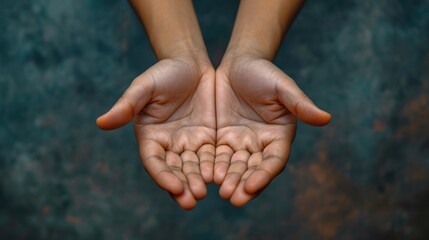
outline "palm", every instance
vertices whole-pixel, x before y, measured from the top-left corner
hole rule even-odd
[[[219,68],[216,77],[217,140],[215,172],[214,181],[221,186],[220,193],[223,198],[230,199],[233,205],[242,206],[253,198],[276,176],[282,171],[286,164],[296,129],[296,120],[297,108],[300,102],[289,104],[285,102],[288,93],[279,89],[283,87],[296,87],[291,79],[289,78],[269,61],[259,59],[243,58],[225,68]]]
[[[195,207],[195,200],[203,198],[206,194],[205,183],[212,181],[215,137],[214,74],[212,69],[208,68],[203,71],[183,61],[173,60],[162,60],[135,80],[125,94],[122,100],[135,116],[134,121],[135,131],[144,167],[159,186],[171,193],[174,198],[185,210]]]

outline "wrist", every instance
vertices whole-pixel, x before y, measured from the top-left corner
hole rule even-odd
[[[265,53],[264,52],[264,51],[253,44],[249,43],[240,43],[236,44],[230,44],[225,52],[224,56],[222,60],[235,59],[238,57],[243,56],[247,56],[257,58],[262,58],[266,59],[270,57]]]
[[[241,1],[237,15],[230,41],[225,55],[227,59],[239,55],[249,55],[270,61],[273,60],[281,43],[285,33],[292,23],[294,18],[304,2],[303,0],[289,0],[291,1],[277,0],[264,1],[258,0]]]
[[[174,39],[174,41],[157,41],[157,46],[153,48],[156,56],[159,61],[166,59],[180,60],[185,62],[196,66],[201,69],[204,69],[212,65],[208,56],[204,43],[190,37],[181,37],[183,38]]]
[[[207,51],[204,44],[201,39],[200,41],[196,40],[191,37],[181,38],[172,39],[168,41],[165,41],[153,39],[153,41],[158,42],[157,46],[153,46],[153,49],[158,59],[159,60],[171,58],[190,57],[197,59],[209,59]]]
[[[233,46],[230,44],[225,52],[225,53],[222,59],[222,62],[227,62],[234,61],[240,58],[245,57],[255,58],[266,59],[267,57],[262,50],[259,49],[255,46],[250,45],[252,44],[241,44],[233,45]]]
[[[130,0],[133,7],[143,24],[153,50],[158,60],[168,59],[191,58],[198,62],[209,62],[207,52],[193,7],[192,0],[185,0],[181,1],[173,0],[158,0],[154,1],[136,0]]]
[[[233,47],[228,47],[227,51],[226,51],[218,68],[218,69],[222,71],[227,72],[235,65],[246,62],[259,59],[265,59],[262,53],[255,49],[251,49],[243,47],[237,47],[231,48]]]
[[[159,60],[168,59],[184,62],[196,70],[201,74],[202,74],[209,71],[214,71],[214,68],[209,59],[206,53],[197,52],[193,50],[187,51],[189,50],[183,49],[175,52],[174,54],[172,53],[168,56],[164,58],[163,58]]]
[[[266,60],[271,61],[273,60],[276,54],[278,47],[277,43],[273,44],[272,41],[263,42],[258,40],[258,38],[256,37],[243,36],[235,39],[229,43],[229,44],[222,59],[222,63],[230,62],[239,59],[245,58],[262,59]]]

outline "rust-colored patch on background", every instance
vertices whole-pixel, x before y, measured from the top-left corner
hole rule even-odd
[[[44,205],[41,210],[42,216],[44,217],[48,215],[50,211],[50,207],[48,205]]]
[[[375,120],[373,124],[373,131],[376,132],[380,132],[384,131],[387,127],[386,123],[380,120]]]
[[[65,220],[69,223],[73,224],[77,224],[81,223],[81,219],[78,217],[70,215],[66,215],[65,218]]]
[[[396,138],[403,140],[409,140],[420,143],[425,143],[429,141],[429,98],[428,94],[429,90],[429,84],[427,83],[422,86],[422,92],[413,99],[406,104],[405,105],[400,114],[406,119],[406,123],[405,123],[399,127],[396,133]]]
[[[349,193],[354,188],[346,177],[333,165],[329,161],[329,155],[325,148],[319,152],[318,158],[311,164],[302,164],[292,169],[291,172],[297,179],[294,184],[297,191],[297,195],[295,200],[296,208],[295,217],[308,223],[307,227],[311,226],[316,233],[323,239],[330,239],[336,236],[339,229],[343,222],[354,221],[359,218],[359,213],[353,200]]]

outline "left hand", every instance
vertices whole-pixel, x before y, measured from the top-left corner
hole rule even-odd
[[[248,55],[243,55],[233,58],[226,58],[216,72],[216,104],[217,126],[217,140],[214,173],[214,180],[216,184],[221,185],[220,194],[224,199],[229,199],[234,206],[242,206],[258,195],[284,168],[289,157],[291,145],[295,135],[297,118],[308,124],[319,126],[326,125],[330,120],[330,115],[316,107],[312,102],[299,88],[293,80],[269,61]]]

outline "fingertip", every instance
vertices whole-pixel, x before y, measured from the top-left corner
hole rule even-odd
[[[200,169],[203,180],[204,180],[205,184],[211,184],[209,183],[213,182],[213,163],[210,163],[211,166],[207,166],[206,167],[207,163],[201,163],[200,165]]]
[[[244,186],[245,193],[246,192],[250,194],[253,193],[257,191],[254,185],[250,183],[248,182],[250,181],[246,181],[245,185]]]
[[[187,200],[182,199],[176,199],[181,197],[182,196],[173,196],[176,200],[177,204],[183,209],[187,211],[189,211],[195,208],[197,203],[195,199],[185,199]]]
[[[219,195],[224,199],[230,199],[237,189],[239,189],[238,186],[243,183],[242,182],[241,179],[242,179],[242,175],[241,174],[233,173],[228,173],[223,182],[219,190]]]
[[[123,126],[129,123],[134,117],[134,112],[131,106],[125,104],[117,103],[115,106],[106,113],[101,116],[97,118],[96,123],[99,128],[103,130],[112,130]]]
[[[102,128],[100,127],[102,120],[101,121],[102,118],[101,117],[103,116],[99,116],[99,118],[98,116],[95,122],[97,126],[97,127]]]
[[[213,178],[215,183],[220,186],[223,182],[226,176],[228,170],[229,164],[228,164],[224,162],[219,162],[214,165],[214,174]]]
[[[323,120],[324,125],[326,125],[330,123],[332,117],[330,113],[327,112],[322,110],[323,114],[322,118]]]
[[[331,119],[331,115],[327,112],[323,110],[322,110],[313,104],[311,104],[309,108],[304,108],[299,110],[298,116],[304,123],[315,126],[323,126],[328,125]]]
[[[205,184],[209,184],[213,182],[213,173],[202,172],[202,176],[205,183]]]
[[[188,211],[194,209],[197,203],[197,202],[190,191],[189,192],[189,189],[180,194],[177,195],[173,194],[171,195],[181,208]]]
[[[214,180],[215,184],[219,185],[219,187],[222,183],[226,175],[226,170],[224,171],[218,171],[220,170],[216,171],[215,169],[214,176]]]
[[[248,201],[238,200],[232,200],[232,198],[230,202],[234,207],[239,208],[245,207],[244,206],[247,202]]]
[[[189,211],[195,208],[197,203],[196,202],[195,200],[193,203],[189,203],[184,205],[181,205],[181,206],[184,210]]]
[[[182,194],[184,191],[183,183],[179,181],[179,182],[176,181],[175,183],[171,183],[171,186],[167,188],[169,189],[166,191],[168,191],[174,194],[179,195],[177,194]]]
[[[190,187],[190,189],[193,195],[197,200],[201,200],[204,199],[207,194],[207,190],[205,185],[202,180],[198,180],[200,181],[189,181]]]
[[[207,194],[207,189],[204,187],[197,191],[194,191],[193,194],[196,200],[201,200],[205,198]]]
[[[318,110],[319,112],[317,116],[314,117],[314,122],[313,120],[312,125],[317,126],[323,126],[328,125],[331,119],[331,114],[323,110],[319,109]]]
[[[202,146],[198,149],[197,156],[198,156],[200,163],[200,171],[205,184],[209,184],[213,182],[214,167],[215,161],[215,146],[211,144],[206,144]]]
[[[235,190],[230,198],[230,203],[234,206],[239,208],[244,206],[245,205],[250,201],[256,197],[259,193],[259,192],[256,194],[251,194],[247,193],[244,189],[244,184],[245,183],[241,182],[240,183]]]
[[[256,195],[250,195],[243,192],[236,192],[238,193],[234,193],[230,199],[230,203],[235,207],[240,208],[247,204],[247,203],[253,199]]]
[[[244,187],[244,191],[249,194],[255,194],[265,187],[270,183],[271,179],[269,175],[264,171],[260,170],[256,170],[253,174],[249,176],[249,177],[246,181]]]
[[[107,123],[106,125],[105,117],[107,113],[104,114],[100,116],[96,119],[96,124],[98,127],[99,128],[103,130],[109,130],[108,127]]]
[[[219,190],[219,194],[221,197],[222,198],[226,200],[231,198],[231,196],[232,196],[235,189],[235,187],[227,184],[222,184],[222,185]]]
[[[179,178],[172,173],[167,172],[163,172],[159,177],[159,180],[157,181],[160,187],[174,195],[179,195],[184,193],[184,187],[182,181],[181,182]]]

